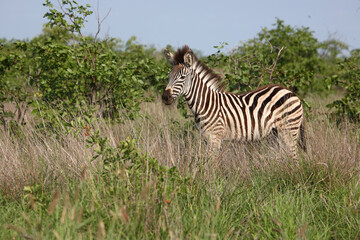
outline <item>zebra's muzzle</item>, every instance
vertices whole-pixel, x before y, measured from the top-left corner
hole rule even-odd
[[[170,89],[167,89],[163,92],[162,97],[162,101],[167,105],[169,105],[173,102],[174,98],[173,99],[171,91]]]

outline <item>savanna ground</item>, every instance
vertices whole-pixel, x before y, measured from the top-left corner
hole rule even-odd
[[[100,118],[87,125],[75,125],[76,131],[68,132],[68,125],[56,130],[36,128],[30,114],[26,117],[27,123],[20,131],[11,135],[0,129],[0,239],[259,239],[360,239],[360,219],[359,215],[360,193],[359,161],[360,157],[359,136],[359,126],[345,122],[338,125],[329,121],[327,103],[340,96],[334,95],[322,98],[316,95],[309,95],[306,99],[313,107],[306,112],[307,153],[300,153],[299,163],[281,155],[266,143],[241,144],[234,142],[224,143],[218,156],[211,158],[206,154],[206,144],[192,127],[193,120],[185,120],[175,107],[165,107],[159,100],[142,104],[141,118],[112,124]]]

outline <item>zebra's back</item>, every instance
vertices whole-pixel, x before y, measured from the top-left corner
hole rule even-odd
[[[281,132],[297,137],[303,118],[303,111],[301,101],[294,93],[280,85],[269,85],[259,89],[239,95],[228,93],[222,93],[221,102],[222,107],[221,114],[223,118],[224,128],[224,139],[250,141],[262,138],[269,134],[274,128]]]

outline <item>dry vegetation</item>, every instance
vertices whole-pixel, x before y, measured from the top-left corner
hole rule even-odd
[[[3,192],[12,195],[21,194],[23,187],[38,182],[48,186],[55,182],[64,183],[71,177],[80,177],[84,167],[89,167],[89,162],[93,154],[92,150],[86,147],[85,129],[79,136],[69,135],[61,134],[61,138],[50,135],[46,135],[34,129],[34,122],[29,122],[24,128],[20,138],[9,137],[5,132],[1,132],[0,139],[1,168],[0,172],[1,188]],[[199,132],[183,125],[186,120],[182,119],[175,106],[167,107],[163,106],[159,100],[153,103],[147,103],[143,105],[143,117],[133,121],[129,120],[122,124],[109,124],[102,120],[98,120],[93,127],[101,129],[101,134],[109,137],[111,145],[115,147],[120,141],[129,137],[137,139],[138,147],[159,161],[162,165],[175,166],[185,174],[189,174],[200,165],[204,164],[206,157],[206,143],[200,140]],[[317,106],[320,99],[309,99],[315,103],[315,109],[309,111],[306,126],[307,144],[308,150],[306,154],[302,153],[302,158],[305,163],[326,169],[330,167],[340,174],[347,175],[358,171],[360,155],[358,126],[344,121],[339,127],[328,121],[327,110],[321,106]],[[205,166],[210,170],[219,173],[227,177],[244,178],[251,178],[251,173],[255,170],[260,172],[270,170],[277,166],[281,171],[292,172],[295,165],[282,156],[278,156],[275,148],[265,143],[251,143],[225,142],[222,147],[222,152]]]
[[[89,135],[96,129],[100,129],[101,135],[109,137],[109,143],[114,147],[128,137],[136,139],[137,147],[150,156],[157,159],[160,164],[169,167],[176,166],[181,176],[190,177],[191,181],[199,182],[197,189],[202,189],[211,197],[204,202],[209,201],[218,211],[224,201],[223,217],[229,218],[228,214],[237,219],[233,212],[236,203],[232,197],[236,192],[246,199],[240,200],[251,203],[251,193],[261,208],[263,199],[271,198],[271,191],[302,191],[323,191],[329,193],[347,189],[351,203],[356,212],[359,205],[358,199],[359,168],[360,150],[359,127],[346,121],[338,126],[330,121],[326,114],[327,110],[323,107],[324,101],[316,97],[310,97],[309,101],[313,103],[314,108],[308,111],[306,130],[308,152],[301,154],[300,162],[295,162],[278,154],[275,148],[266,143],[246,143],[228,142],[223,144],[221,154],[211,159],[206,153],[206,143],[200,140],[198,132],[192,129],[186,120],[182,118],[175,107],[165,107],[159,100],[142,105],[142,116],[135,121],[127,120],[123,123],[110,124],[100,119],[95,122],[92,128],[87,130]],[[94,185],[100,195],[108,187],[105,182],[99,190],[96,186],[99,182],[96,170],[99,162],[90,160],[94,154],[93,149],[86,147],[85,129],[81,130],[79,135],[67,134],[64,126],[63,133],[51,134],[34,128],[35,122],[28,122],[22,129],[19,136],[10,136],[1,130],[0,135],[0,186],[2,194],[9,201],[25,199],[24,186],[40,185],[42,194],[49,194],[59,187],[65,189],[84,177],[84,172],[98,180],[87,185]],[[207,231],[215,231],[219,239],[229,234],[234,238],[241,236],[283,237],[300,236],[296,229],[312,224],[306,219],[287,233],[285,224],[276,223],[281,217],[280,205],[276,205],[278,194],[267,206],[280,212],[277,220],[270,216],[272,227],[285,228],[276,235],[267,235],[267,230],[262,230],[262,224],[267,224],[261,214],[256,216],[256,210],[244,210],[246,214],[242,213],[242,218],[228,224],[221,230],[215,227],[190,231],[192,224],[186,224],[184,211],[188,211],[186,206],[175,206],[175,202],[182,202],[173,193],[174,209],[167,213],[160,210],[160,217],[152,222],[150,217],[156,212],[158,201],[154,197],[148,204],[146,221],[151,221],[144,228],[130,231],[138,231],[133,237],[151,237],[154,232],[159,231],[158,236],[189,238],[198,236],[208,238]],[[316,225],[307,236],[333,237],[334,231],[341,236],[355,236],[360,222],[353,222],[350,217],[349,231],[343,234],[337,233],[337,228],[327,227],[323,236],[314,234],[320,230]],[[133,195],[132,199],[144,198],[144,191],[149,192],[149,185],[156,181],[150,177],[143,181],[141,197]],[[331,205],[330,198],[326,199],[320,192],[320,202],[323,198],[325,207]],[[173,215],[173,221],[166,220],[167,214]],[[106,223],[105,228],[110,232],[112,224]],[[160,235],[162,227],[168,230],[165,235]],[[312,215],[312,222],[322,221]],[[6,229],[15,229],[6,222]],[[55,227],[56,235],[63,234]],[[272,190],[264,190],[268,183]],[[194,192],[199,199],[203,194]],[[129,222],[126,217],[120,224]],[[196,201],[193,206],[202,207]],[[43,231],[36,236],[45,236]],[[140,209],[136,207],[135,216]],[[131,211],[129,202],[127,211]],[[251,222],[252,218],[259,226]],[[125,205],[126,200],[119,200]],[[128,227],[123,233],[132,229]],[[253,231],[259,233],[252,236]],[[124,213],[119,217],[124,219]],[[16,230],[21,236],[21,230]],[[115,234],[107,236],[121,236]],[[196,217],[198,213],[192,213]],[[339,202],[341,208],[341,198]],[[200,218],[204,216],[202,212]]]

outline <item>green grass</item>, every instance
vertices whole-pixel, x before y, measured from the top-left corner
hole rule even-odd
[[[47,239],[59,237],[63,239],[112,239],[116,238],[135,239],[171,238],[188,239],[217,239],[258,238],[293,239],[298,238],[319,239],[354,239],[358,237],[360,226],[360,219],[358,215],[360,192],[357,179],[328,189],[326,184],[300,181],[296,183],[270,173],[255,176],[250,180],[230,183],[220,177],[210,182],[205,182],[201,178],[195,179],[183,190],[180,182],[173,186],[167,186],[166,180],[156,191],[153,184],[144,183],[140,190],[133,189],[123,190],[126,184],[123,179],[114,177],[110,182],[107,176],[94,181],[87,179],[74,181],[68,186],[64,187],[55,199],[51,191],[42,192],[40,188],[32,194],[33,200],[23,198],[18,201],[2,199],[0,211],[0,224],[4,227],[0,233],[1,239],[9,239],[15,236]],[[166,187],[173,188],[168,197],[161,194]],[[322,173],[317,172],[317,177],[321,177]]]
[[[196,132],[192,134],[184,130],[183,120],[178,117],[176,109],[165,109],[158,103],[147,105],[143,118],[121,124],[110,125],[100,120],[94,124],[93,131],[89,131],[90,136],[95,136],[95,129],[100,129],[98,140],[104,136],[110,137],[96,162],[89,161],[96,154],[94,147],[86,148],[86,138],[81,131],[79,136],[59,134],[54,138],[27,125],[22,138],[14,138],[1,133],[0,141],[1,163],[0,228],[0,239],[196,239],[359,239],[360,219],[358,211],[360,202],[359,171],[360,150],[359,145],[358,126],[346,124],[338,128],[315,112],[309,114],[307,128],[309,151],[301,156],[300,161],[296,163],[283,156],[278,156],[265,146],[253,145],[243,145],[234,143],[224,144],[221,155],[209,159]],[[127,136],[137,141],[125,140]]]

